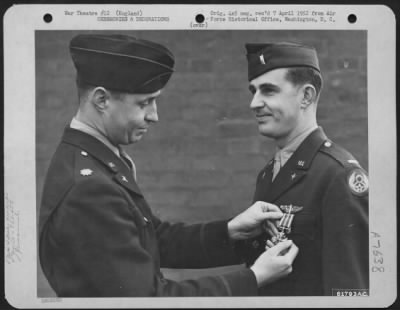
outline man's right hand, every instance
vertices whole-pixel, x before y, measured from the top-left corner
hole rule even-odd
[[[292,270],[292,264],[298,253],[298,248],[291,240],[286,240],[270,248],[259,256],[255,263],[249,268],[254,272],[257,281],[258,287],[260,287],[273,282],[283,277],[288,275]]]

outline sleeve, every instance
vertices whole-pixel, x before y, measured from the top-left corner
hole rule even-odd
[[[118,187],[104,182],[82,182],[72,189],[64,201],[59,229],[62,233],[59,241],[67,247],[68,258],[72,267],[66,276],[63,285],[65,291],[75,291],[79,295],[77,284],[90,295],[98,297],[161,296],[246,295],[256,295],[257,291],[256,278],[251,270],[245,269],[224,275],[212,277],[206,277],[195,280],[178,282],[170,281],[163,278],[151,254],[142,246],[140,238],[141,224],[135,221],[134,211],[120,192]]]
[[[369,240],[368,225],[368,179],[366,174],[359,168],[349,170],[341,170],[332,180],[325,195],[322,211],[322,269],[323,289],[325,295],[332,295],[332,289],[369,289],[369,257],[368,244]],[[354,176],[358,177],[363,187],[355,187],[354,180]]]
[[[200,224],[186,225],[182,223],[171,224],[159,222],[157,226],[157,236],[159,243],[161,262],[161,267],[174,268],[206,268],[238,264],[243,262],[236,253],[229,238],[227,228],[227,221],[216,221],[205,224]]]
[[[234,244],[235,253],[243,260],[248,267],[252,265],[256,260],[265,250],[266,241],[270,238],[266,232],[262,232],[261,234],[255,237],[243,240],[236,241]],[[257,201],[265,201],[262,195],[265,190],[261,183],[262,181],[262,176],[267,167],[265,167],[257,175],[255,191],[253,197],[253,204]]]

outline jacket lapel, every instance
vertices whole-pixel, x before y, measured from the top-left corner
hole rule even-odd
[[[132,172],[128,170],[128,172],[126,171],[124,172],[120,171],[114,175],[113,179],[118,183],[128,190],[140,195],[143,196],[136,182],[133,177]]]
[[[273,171],[274,160],[272,158],[267,164],[261,172],[257,181],[257,184],[254,196],[253,202],[260,200],[263,201],[269,201],[268,196],[269,190],[264,190],[270,188],[272,183],[272,179]]]
[[[276,200],[289,189],[302,180],[307,174],[312,161],[323,143],[327,139],[322,129],[318,128],[309,135],[302,143],[279,172],[269,188],[268,193],[266,193],[268,200],[272,202]]]
[[[113,175],[113,179],[119,184],[128,190],[136,194],[143,196],[136,182],[133,177],[132,171],[127,166],[118,156],[99,140],[83,132],[67,127],[65,130],[63,138],[63,142],[73,145],[85,151],[95,158],[110,170]]]

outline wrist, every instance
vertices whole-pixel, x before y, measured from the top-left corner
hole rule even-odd
[[[260,274],[257,270],[257,269],[253,264],[249,269],[252,271],[255,277],[257,284],[258,287],[260,287],[262,282],[260,275]]]
[[[233,241],[237,240],[237,232],[236,234],[235,223],[234,225],[233,220],[230,220],[227,224],[227,230],[228,238]]]

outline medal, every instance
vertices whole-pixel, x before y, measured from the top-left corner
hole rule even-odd
[[[303,209],[303,207],[290,205],[281,205],[280,208],[282,210],[283,214],[282,218],[281,218],[277,228],[278,230],[278,235],[273,237],[271,240],[274,244],[276,244],[283,241],[288,239],[287,235],[290,234],[291,230],[291,226],[294,218],[294,215],[299,212]]]

